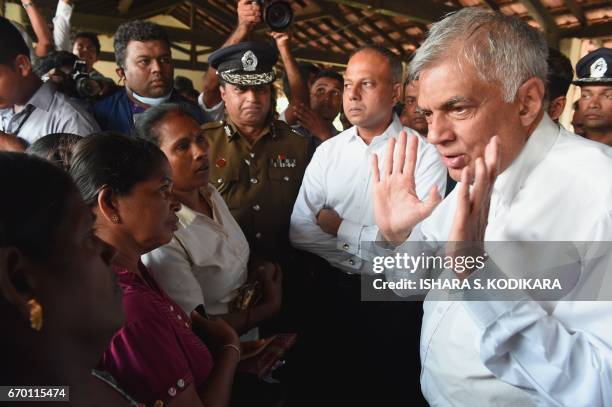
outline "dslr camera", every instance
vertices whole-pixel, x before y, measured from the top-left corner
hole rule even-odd
[[[262,19],[271,31],[282,32],[286,31],[290,26],[294,16],[290,3],[282,0],[271,0],[267,1],[263,0],[252,1],[259,4],[262,9]]]
[[[87,73],[86,66],[86,62],[82,60],[75,61],[73,70],[70,74],[74,83],[77,94],[81,97],[87,99],[93,99],[101,93],[102,89],[101,85],[96,80],[92,79],[89,73]]]

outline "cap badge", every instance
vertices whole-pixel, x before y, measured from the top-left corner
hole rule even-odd
[[[258,60],[254,53],[249,50],[244,53],[244,54],[241,60],[243,66],[243,70],[249,72],[255,71],[256,68],[258,64]]]
[[[218,168],[222,168],[226,166],[227,164],[227,160],[224,158],[220,158],[216,161],[215,166]]]
[[[591,65],[590,70],[590,77],[593,78],[600,78],[604,77],[604,76],[607,71],[607,64],[604,58],[599,58]]]

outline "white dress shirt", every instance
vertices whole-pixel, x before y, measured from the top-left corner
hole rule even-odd
[[[431,291],[424,304],[424,314],[421,337],[422,391],[432,406],[612,406],[612,301],[577,301],[537,302],[522,294],[513,301],[433,301]],[[557,127],[546,114],[517,158],[497,179],[492,196],[485,241],[559,241],[582,242],[612,241],[612,149],[602,144],[589,141]],[[443,242],[447,240],[452,224],[457,203],[456,188],[435,211],[412,232],[409,241]],[[587,284],[591,275],[609,275],[612,262],[612,253],[605,253],[603,261],[589,262],[591,245],[585,244],[586,251],[577,253],[573,263],[580,279],[574,293],[579,293]],[[386,275],[390,281],[398,278],[394,270]],[[464,293],[465,300],[474,295],[472,291]]]
[[[204,304],[209,314],[216,315],[228,313],[228,306],[237,294],[237,289],[245,283],[247,278],[247,266],[250,253],[247,241],[241,229],[232,216],[222,197],[212,185],[208,185],[203,191],[213,210],[212,219],[183,205],[177,214],[179,218],[179,228],[175,233],[171,242],[143,256],[142,260],[149,268],[156,281],[166,292],[188,315],[200,304]]]
[[[417,193],[421,200],[425,198],[433,185],[437,185],[439,193],[443,194],[445,190],[447,170],[441,161],[435,147],[429,144],[413,130],[403,126],[395,114],[393,121],[381,135],[374,137],[369,146],[360,138],[354,126],[321,144],[315,152],[307,168],[291,217],[290,238],[292,245],[299,249],[311,252],[327,260],[332,265],[350,272],[360,272],[366,267],[362,259],[367,258],[365,246],[375,240],[379,230],[375,224],[372,198],[372,188],[371,155],[377,153],[379,160],[379,167],[382,171],[387,143],[391,137],[396,138],[402,130],[406,130],[410,137],[418,137],[418,148],[415,175]],[[336,236],[325,233],[317,224],[316,215],[323,208],[330,208],[336,211],[343,220]]]
[[[53,18],[53,37],[56,50],[60,51],[61,50],[72,52],[72,47],[70,35],[71,25],[71,19],[73,11],[73,6],[67,3],[63,0],[58,0],[55,16]]]
[[[100,130],[99,126],[90,113],[56,89],[52,82],[47,82],[42,84],[30,99],[23,110],[15,114],[13,108],[0,109],[0,130],[10,134],[14,134],[26,140],[31,144],[43,136],[53,133],[73,133],[84,137]]]

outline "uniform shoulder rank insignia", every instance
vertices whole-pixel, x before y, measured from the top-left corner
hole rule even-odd
[[[229,138],[231,138],[233,135],[234,134],[230,125],[229,124],[225,124],[224,128],[223,126],[226,136]]]
[[[302,138],[306,138],[309,136],[303,132],[299,129],[298,129],[291,127],[291,132],[296,135]]]
[[[296,167],[297,163],[297,159],[288,158],[283,154],[278,154],[276,158],[271,158],[270,161],[271,166],[275,168],[292,168]]]
[[[214,129],[222,127],[225,123],[223,120],[220,120],[218,121],[207,122],[200,127],[204,130]]]

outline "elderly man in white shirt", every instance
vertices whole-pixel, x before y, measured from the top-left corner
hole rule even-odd
[[[401,136],[398,148],[402,153],[393,161],[394,143],[389,143],[387,164],[380,175],[374,158],[374,206],[381,237],[390,242],[407,242],[393,252],[411,252],[418,241],[432,251],[443,250],[443,242],[482,242],[486,248],[494,241],[542,242],[547,241],[612,242],[612,149],[576,136],[556,126],[544,111],[547,46],[542,34],[516,18],[468,7],[432,26],[427,40],[417,52],[411,66],[411,76],[420,79],[419,105],[429,121],[428,140],[436,146],[453,178],[462,181],[442,204],[421,201],[415,193],[412,171],[416,146]],[[459,292],[460,301],[435,301],[431,291],[425,302],[421,339],[422,391],[432,406],[516,405],[575,406],[612,406],[612,301],[570,301],[566,299],[591,299],[586,289],[595,275],[610,279],[611,251],[595,253],[599,245],[583,243],[569,263],[577,277],[571,296],[562,301],[536,301],[521,291],[510,292],[512,301],[499,301],[494,292],[477,295],[473,289]],[[501,262],[492,254],[484,269],[475,271],[469,278],[492,276]],[[385,273],[391,282],[411,275],[392,268]],[[526,269],[532,278],[539,276],[533,262]],[[466,275],[456,273],[462,282]]]
[[[329,391],[343,403],[377,403],[381,405],[394,405],[402,399],[399,393],[379,391],[382,386],[395,387],[404,380],[395,374],[398,367],[410,369],[415,379],[406,388],[418,400],[419,387],[416,383],[419,372],[417,347],[420,309],[409,304],[388,304],[360,303],[360,275],[364,270],[363,263],[364,250],[377,236],[373,207],[370,198],[372,191],[372,173],[369,162],[373,154],[383,151],[386,141],[395,138],[404,127],[392,110],[400,96],[402,79],[402,66],[393,53],[383,48],[369,46],[358,51],[350,58],[345,74],[343,100],[344,110],[353,127],[322,143],[317,149],[306,171],[291,218],[290,239],[294,247],[313,254],[329,262],[331,268],[324,262],[310,266],[310,271],[315,274],[313,290],[309,293],[317,298],[316,318],[312,330],[323,337],[323,344],[314,342],[312,361],[321,356],[326,349],[334,350],[321,365],[326,365],[326,373],[333,377],[333,388]],[[418,144],[418,158],[415,166],[419,197],[439,201],[445,188],[446,170],[433,146],[413,130],[405,128]],[[406,346],[414,343],[413,350],[396,354],[386,353]]]

